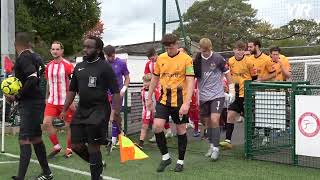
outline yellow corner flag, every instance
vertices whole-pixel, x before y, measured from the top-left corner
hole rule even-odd
[[[139,160],[144,159],[150,157],[144,153],[144,152],[134,145],[134,143],[128,138],[121,134],[119,136],[120,151],[120,155],[121,163],[123,163],[129,160]]]

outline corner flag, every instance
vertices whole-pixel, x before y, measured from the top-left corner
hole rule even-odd
[[[144,159],[150,157],[144,153],[144,152],[134,145],[134,143],[128,138],[121,134],[119,136],[120,151],[120,155],[121,163],[123,163],[129,160],[139,160]]]

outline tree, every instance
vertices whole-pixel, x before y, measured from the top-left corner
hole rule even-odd
[[[104,25],[102,21],[101,20],[99,21],[98,22],[95,27],[94,27],[90,30],[87,32],[86,33],[84,36],[85,38],[90,36],[94,36],[97,37],[102,38],[102,36],[104,29]]]
[[[276,45],[282,47],[291,47],[286,49],[283,49],[283,53],[288,56],[307,55],[314,55],[320,53],[320,47],[318,46],[320,42],[320,23],[318,23],[313,20],[298,19],[294,19],[287,24],[278,28],[273,28],[271,24],[264,22],[258,23],[256,27],[252,32],[254,36],[262,40],[264,47],[268,47],[272,45]]]
[[[207,0],[205,1],[198,1],[193,4],[187,11],[183,16],[184,21],[187,22],[185,26],[186,31],[193,41],[199,41],[202,37],[206,37],[212,40],[215,51],[231,50],[234,43],[239,40],[245,40],[251,37],[250,31],[255,28],[255,25],[258,20],[255,18],[256,14],[256,10],[251,7],[247,0]],[[176,33],[180,33],[180,27],[174,32]]]
[[[32,32],[33,30],[33,19],[30,14],[26,5],[20,0],[16,1],[15,2],[15,13],[15,18],[16,26],[15,24],[16,32]]]
[[[99,20],[100,14],[100,9],[98,0],[31,0],[19,0],[19,3],[24,3],[28,10],[29,10],[29,14],[33,17],[32,26],[42,40],[48,44],[55,40],[61,40],[65,47],[65,55],[70,55],[78,51],[79,51],[82,38],[84,34],[95,26]],[[23,23],[20,24],[23,26]]]
[[[254,31],[254,35],[259,38],[263,38],[269,40],[283,40],[290,39],[292,40],[303,39],[306,41],[306,45],[309,44],[319,43],[319,39],[318,38],[320,35],[320,24],[319,24],[313,20],[299,19],[294,19],[287,24],[278,28],[273,28],[271,24],[266,22],[259,23]]]

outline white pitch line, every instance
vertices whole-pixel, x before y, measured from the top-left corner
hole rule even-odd
[[[83,175],[91,177],[91,173],[89,172],[79,170],[71,168],[66,167],[53,164],[49,163],[49,166],[53,168],[61,170],[70,172]],[[1,154],[9,157],[18,158],[19,160],[19,156],[13,154],[7,153],[0,153]],[[107,176],[103,176],[102,175],[103,179],[108,180],[121,180],[119,179]],[[39,164],[40,163],[36,160],[31,159],[30,161],[34,163],[35,163]]]
[[[0,164],[14,164],[20,162],[18,161],[4,161],[0,162]]]

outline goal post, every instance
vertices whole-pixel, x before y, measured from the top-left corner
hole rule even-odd
[[[320,66],[320,56],[298,56],[296,57],[289,57],[289,62],[291,66],[292,72],[292,81],[296,82],[299,81],[308,81],[312,84],[320,84],[320,70],[319,72]]]

